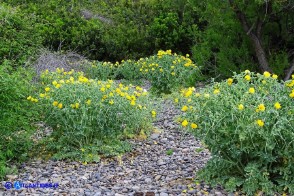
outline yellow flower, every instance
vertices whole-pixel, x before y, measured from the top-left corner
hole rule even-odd
[[[144,89],[138,86],[136,86],[136,90],[140,91],[144,91],[142,90]]]
[[[196,98],[197,97],[200,97],[202,95],[199,93],[195,93]]]
[[[211,95],[207,93],[205,94],[204,95],[205,98],[209,98],[210,96]]]
[[[251,87],[250,89],[249,87],[249,93],[254,94],[255,93],[255,89]]]
[[[251,72],[249,70],[245,70],[245,73],[248,74]]]
[[[39,96],[42,98],[46,97],[45,96],[45,94],[41,93]]]
[[[79,103],[75,103],[75,108],[78,109],[80,105]]]
[[[163,69],[161,67],[160,72],[163,72]]]
[[[264,110],[266,109],[264,104],[259,104],[257,110],[256,108],[256,112],[262,111],[266,111]]]
[[[256,121],[257,125],[261,127],[265,126],[264,125],[264,122],[263,121],[259,119],[259,120]]]
[[[31,101],[37,103],[38,101],[38,99],[33,99],[32,97]]]
[[[187,97],[191,96],[193,92],[192,89],[189,89],[189,90],[185,92],[184,96]]]
[[[56,101],[54,101],[53,104],[53,106],[58,106],[58,102]]]
[[[250,81],[251,78],[250,75],[246,75],[244,78],[248,81]]]
[[[152,110],[151,113],[153,118],[155,118],[157,113],[155,112],[157,111]]]
[[[111,86],[112,85],[108,84],[107,83],[106,88],[110,88]]]
[[[219,94],[220,92],[220,90],[218,89],[216,89],[212,92],[215,94]]]
[[[274,106],[277,110],[281,108],[281,106],[279,102],[276,102],[274,105]]]
[[[52,84],[55,86],[58,84],[57,81],[53,81]]]
[[[227,81],[227,82],[229,86],[232,85],[233,81],[233,79],[232,78],[228,78]]]
[[[63,106],[62,103],[59,103],[57,107],[60,109],[62,109]]]
[[[100,89],[101,92],[105,92],[105,88],[103,87],[101,88]]]
[[[113,102],[115,101],[111,100],[110,99],[109,104],[113,105],[115,103]]]
[[[179,103],[177,102],[179,101],[177,97],[175,100],[174,98],[174,102],[177,103]]]
[[[172,72],[171,75],[175,76],[175,72]]]
[[[87,100],[86,103],[88,105],[92,104],[91,103],[91,100]]]
[[[136,102],[133,100],[129,103],[134,106],[135,104],[136,106]]]
[[[238,107],[239,110],[243,110],[244,109],[244,105],[243,104],[239,104]]]
[[[45,90],[47,92],[51,91],[50,90],[50,87],[46,87]]]
[[[193,123],[192,122],[191,127],[193,129],[195,129],[199,126],[197,124]]]
[[[55,86],[56,88],[60,88],[61,86],[61,84],[56,84]]]
[[[182,126],[185,127],[189,124],[187,120],[185,120],[182,122]]]
[[[268,72],[266,71],[262,74],[267,78],[268,78],[272,75]]]
[[[33,98],[30,96],[26,98],[28,99],[26,100],[30,100],[29,101]]]
[[[292,98],[294,98],[294,92],[293,91],[288,95]]]
[[[182,108],[183,113],[184,112],[188,110],[188,108],[185,104]]]
[[[274,74],[273,73],[272,78],[277,79],[278,77],[278,75]]]

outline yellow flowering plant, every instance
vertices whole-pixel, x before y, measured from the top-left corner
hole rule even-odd
[[[112,63],[108,62],[86,63],[82,66],[85,71],[85,75],[89,77],[98,79],[102,80],[111,79],[123,79],[127,80],[132,81],[143,79],[149,80],[152,86],[152,90],[157,93],[170,93],[174,89],[181,87],[187,87],[191,85],[194,85],[196,80],[200,73],[199,69],[192,61],[188,56],[184,56],[173,54],[171,50],[164,51],[160,50],[156,55],[144,58],[141,58],[137,61],[132,60],[128,60],[120,62]]]
[[[83,61],[80,66],[83,71],[87,77],[95,79],[104,80],[110,79],[114,79],[116,76],[116,71],[119,66],[120,66],[119,63],[104,62],[98,61]]]
[[[170,50],[165,51],[159,50],[157,55],[147,58],[138,60],[140,72],[142,73],[143,77],[151,82],[152,88],[155,92],[160,93],[170,93],[174,89],[181,87],[187,87],[191,85],[194,85],[198,75],[199,75],[199,69],[192,61],[189,57],[173,54]]]
[[[151,127],[152,120],[156,118],[156,110],[150,106],[151,102],[147,91],[142,88],[137,86],[118,84],[111,80],[102,81],[88,78],[81,72],[77,73],[73,72],[70,76],[62,71],[59,73],[48,73],[43,76],[44,82],[44,86],[41,94],[44,94],[39,99],[38,105],[43,109],[46,123],[54,129],[50,142],[50,149],[56,153],[54,157],[63,158],[80,159],[84,161],[86,157],[88,163],[90,157],[95,161],[99,154],[110,155],[120,153],[126,150],[129,146],[123,139],[127,135],[137,135],[143,131],[147,132],[148,127]],[[58,84],[62,84],[59,88],[55,88]],[[85,149],[84,153],[78,149]],[[91,154],[94,156],[86,156],[87,154]]]
[[[178,95],[178,106],[182,111],[179,123],[185,130],[189,130],[202,140],[208,148],[212,154],[212,158],[203,170],[199,173],[199,177],[214,185],[221,184],[230,191],[241,189],[248,194],[251,195],[261,190],[267,194],[271,195],[275,192],[279,192],[288,191],[290,195],[294,195],[294,163],[294,148],[293,144],[294,138],[294,99],[291,95],[294,91],[294,86],[293,79],[286,82],[282,82],[278,81],[276,76],[272,77],[270,73],[258,74],[249,71],[236,74],[231,78],[218,84],[214,82],[210,85],[203,89],[198,91],[192,88],[183,90]],[[192,122],[198,125],[192,127]]]

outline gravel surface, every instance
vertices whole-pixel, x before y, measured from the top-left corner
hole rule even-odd
[[[131,141],[134,146],[134,150],[126,154],[120,158],[106,159],[102,159],[100,163],[86,165],[76,162],[54,161],[50,161],[35,160],[24,164],[18,175],[11,175],[7,176],[11,182],[16,181],[21,181],[24,183],[35,183],[38,181],[41,183],[58,183],[58,188],[23,188],[19,190],[12,189],[8,190],[4,189],[5,182],[2,182],[3,186],[0,186],[0,195],[76,195],[97,196],[101,195],[118,196],[125,196],[132,195],[139,196],[143,195],[150,196],[154,195],[159,196],[186,195],[227,195],[221,188],[213,189],[204,184],[194,184],[195,172],[204,166],[210,156],[209,152],[201,146],[200,141],[196,139],[190,134],[179,130],[178,125],[173,122],[174,117],[179,111],[174,108],[171,102],[166,101],[162,104],[163,110],[158,116],[158,121],[154,123],[156,128],[147,140],[143,141]]]

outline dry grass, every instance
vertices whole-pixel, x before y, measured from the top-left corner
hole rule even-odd
[[[43,49],[39,51],[39,55],[37,59],[34,63],[34,67],[36,71],[37,78],[35,79],[38,79],[41,73],[46,70],[46,69],[50,71],[55,71],[57,67],[58,68],[62,68],[66,71],[70,71],[72,69],[79,70],[83,69],[81,65],[86,63],[87,62],[86,58],[76,53],[72,52],[60,53],[62,52],[52,52],[48,50],[44,49]]]

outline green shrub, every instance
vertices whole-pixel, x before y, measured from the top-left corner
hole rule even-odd
[[[10,65],[8,61],[4,61],[4,63],[0,67],[0,107],[1,109],[0,118],[0,179],[10,172],[9,165],[11,162],[16,163],[25,159],[27,156],[32,143],[29,137],[32,129],[30,122],[38,116],[35,109],[30,106],[25,100],[25,96],[31,92],[32,86],[29,82],[32,78],[30,73],[22,69],[12,71],[13,69]]]
[[[123,60],[120,65],[120,66],[117,67],[116,76],[116,78],[122,78],[131,81],[135,81],[143,78],[143,76],[139,69],[139,63],[138,61],[130,60],[123,61],[125,60]]]
[[[218,83],[214,83],[210,86],[203,89],[199,92],[195,93],[193,88],[183,90],[180,103],[181,107],[184,112],[178,120],[185,127],[200,137],[212,154],[212,157],[204,169],[200,172],[199,177],[214,185],[221,184],[229,191],[234,191],[240,188],[250,196],[260,191],[272,195],[277,192],[287,191],[290,195],[294,194],[294,178],[293,174],[294,170],[293,160],[294,154],[294,106],[293,102],[294,94],[294,80],[290,81],[283,85],[277,80],[277,75],[272,75],[266,72],[262,75],[246,71],[225,81]]]
[[[115,64],[108,62],[98,62],[97,64],[93,63],[92,66],[85,66],[86,75],[96,78],[105,80],[106,79],[122,79],[131,80],[146,79],[150,81],[153,90],[157,93],[169,93],[174,90],[180,87],[185,87],[189,86],[194,85],[198,75],[199,75],[199,70],[197,66],[187,57],[171,53],[171,50],[164,51],[160,50],[157,55],[145,58],[142,58],[137,61],[131,60],[122,61],[121,63],[117,62]]]
[[[140,70],[144,78],[145,78],[151,82],[152,88],[155,92],[162,93],[170,93],[174,89],[181,87],[185,87],[189,86],[194,85],[196,80],[199,73],[199,70],[195,64],[188,57],[186,57],[171,53],[171,49],[166,51],[158,51],[158,54],[149,58],[141,59],[138,61]]]
[[[41,44],[41,39],[40,35],[36,31],[33,22],[35,18],[27,15],[23,15],[23,14],[19,9],[11,7],[0,2],[0,26],[1,24],[0,33],[0,64],[2,64],[5,59],[13,61],[15,66],[25,63],[29,57],[34,56],[36,50]]]
[[[146,131],[146,128],[151,127],[152,116],[152,112],[150,108],[150,101],[147,93],[141,87],[126,86],[114,83],[112,80],[104,81],[89,79],[83,76],[83,72],[65,72],[61,69],[57,69],[57,72],[50,73],[46,72],[42,75],[44,86],[44,90],[39,95],[41,98],[37,104],[43,109],[46,123],[52,127],[54,131],[49,143],[54,148],[55,158],[68,158],[87,161],[97,161],[99,157],[98,155],[103,153],[114,154],[119,153],[128,148],[122,139],[131,135],[136,135]],[[28,99],[34,102],[35,96],[29,96]],[[111,148],[109,151],[105,148]],[[91,154],[90,158],[87,156]]]
[[[119,65],[118,63],[114,64],[110,62],[103,62],[97,61],[93,61],[91,62],[84,62],[81,66],[82,69],[85,74],[86,77],[93,78],[100,80],[115,79],[116,77],[117,68]]]

